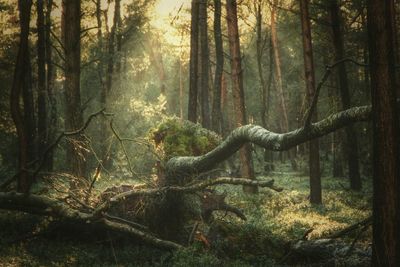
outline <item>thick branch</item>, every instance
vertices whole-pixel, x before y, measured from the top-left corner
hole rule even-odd
[[[229,136],[218,146],[206,154],[201,156],[183,157],[175,157],[169,160],[166,165],[166,177],[170,184],[179,183],[182,177],[188,177],[214,168],[218,163],[222,162],[228,158],[238,150],[245,144],[250,142],[260,146],[268,150],[279,151],[283,151],[310,140],[320,137],[356,122],[369,120],[371,116],[371,105],[351,108],[346,110],[332,115],[318,122],[310,124],[310,126],[305,128],[300,128],[290,132],[280,134],[269,131],[260,126],[252,125],[246,125],[233,130]]]
[[[140,239],[144,242],[157,247],[172,250],[180,249],[182,246],[176,243],[169,241],[160,239],[150,233],[135,228],[133,222],[127,222],[121,219],[119,222],[115,221],[116,217],[107,215],[99,218],[90,213],[84,213],[70,207],[66,204],[60,201],[43,196],[32,194],[28,195],[24,194],[11,192],[12,193],[0,193],[0,209],[20,211],[26,212],[32,214],[57,217],[63,219],[71,220],[82,223],[91,223],[96,224],[107,229],[120,232],[125,233]]]

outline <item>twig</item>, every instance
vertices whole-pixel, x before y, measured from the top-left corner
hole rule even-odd
[[[137,179],[142,180],[138,174],[133,170],[127,151],[123,142],[124,141],[117,132],[113,125],[113,121],[111,120],[109,125],[114,135],[117,139],[119,142],[125,156],[126,157],[129,169],[132,175],[134,175]]]

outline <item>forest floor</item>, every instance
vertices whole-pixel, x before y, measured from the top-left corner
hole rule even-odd
[[[260,189],[260,193],[255,196],[244,195],[240,186],[218,186],[217,190],[228,193],[227,202],[241,208],[247,217],[246,222],[223,212],[216,215],[214,229],[218,229],[218,236],[208,242],[198,240],[190,248],[174,253],[164,251],[136,243],[132,240],[112,233],[57,223],[52,220],[18,212],[0,211],[0,266],[280,266],[279,262],[289,250],[290,244],[303,238],[306,232],[308,239],[323,238],[370,216],[372,191],[370,181],[364,181],[364,189],[358,193],[348,191],[348,181],[343,178],[322,177],[323,205],[313,206],[309,204],[309,180],[306,175],[296,172],[291,172],[283,166],[281,171],[272,173],[267,177],[260,175],[259,179],[274,179],[277,186],[283,187],[284,191],[279,193],[266,189]],[[345,237],[342,241],[349,244],[357,237],[357,248],[366,249],[371,241],[371,228],[359,236],[355,232]]]

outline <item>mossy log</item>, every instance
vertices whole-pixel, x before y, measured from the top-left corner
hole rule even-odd
[[[185,210],[183,206],[185,196],[204,189],[210,186],[220,184],[252,185],[268,187],[274,190],[280,190],[273,185],[273,181],[257,181],[230,177],[211,179],[198,178],[201,173],[211,170],[219,163],[225,160],[247,143],[252,143],[260,146],[268,150],[281,151],[286,150],[312,139],[320,137],[358,121],[367,121],[371,116],[371,106],[365,106],[348,109],[330,116],[325,119],[302,128],[286,133],[278,134],[255,125],[248,125],[237,128],[222,142],[209,152],[203,155],[196,156],[174,157],[167,161],[165,168],[165,178],[158,188],[134,188],[116,195],[102,202],[95,207],[85,207],[81,210],[70,206],[61,200],[33,194],[28,195],[13,193],[0,193],[0,209],[16,210],[48,216],[54,216],[65,219],[78,221],[84,223],[97,223],[108,229],[125,232],[153,245],[170,249],[177,249],[182,247],[178,242],[182,241],[178,235],[183,228]],[[160,201],[152,202],[152,213],[147,222],[151,223],[149,229],[154,231],[156,235],[136,227],[134,222],[108,214],[111,208],[118,204],[137,196],[155,198]],[[178,241],[176,242],[166,241],[165,239]]]

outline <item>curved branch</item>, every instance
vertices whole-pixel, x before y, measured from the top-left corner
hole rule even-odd
[[[371,106],[362,106],[348,109],[334,114],[318,122],[310,124],[310,126],[297,129],[293,131],[279,134],[267,130],[260,126],[254,125],[246,125],[235,129],[231,133],[222,143],[211,151],[202,156],[182,157],[175,157],[169,160],[166,165],[166,177],[169,184],[178,184],[182,177],[189,177],[213,168],[219,163],[227,159],[244,145],[249,142],[260,146],[268,150],[279,151],[287,150],[297,145],[316,138],[320,137],[356,122],[369,120],[371,116]]]

